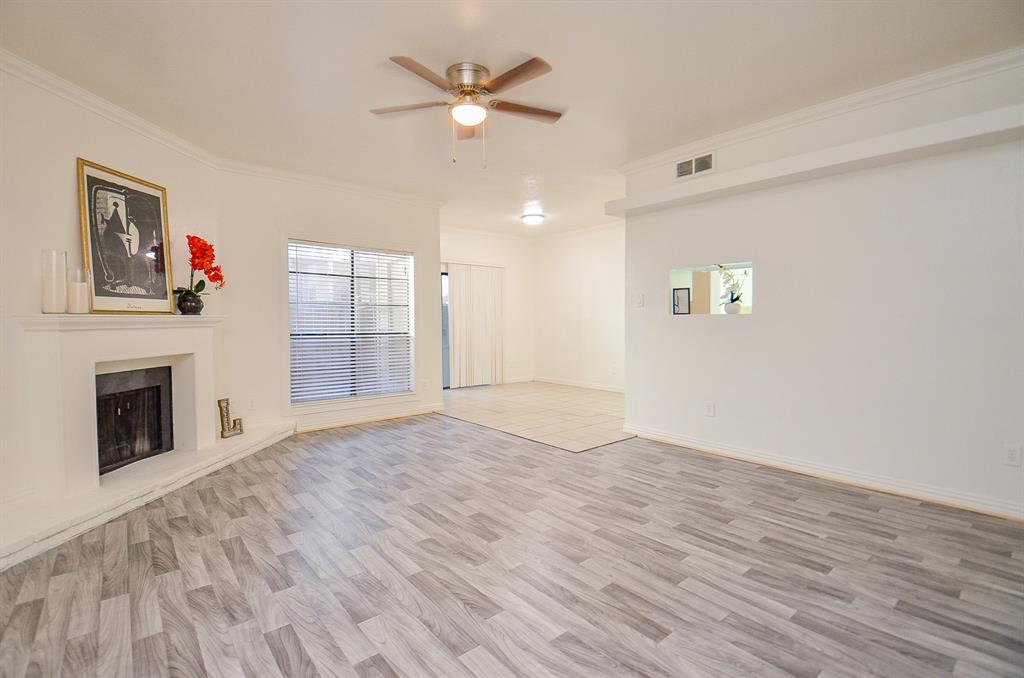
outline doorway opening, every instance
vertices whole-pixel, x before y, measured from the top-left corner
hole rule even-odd
[[[441,272],[441,317],[442,339],[442,375],[443,389],[448,389],[451,387],[450,370],[450,347],[449,324],[449,297],[448,276],[448,272]]]
[[[448,263],[442,265],[441,294],[442,328],[442,383],[445,390],[473,386],[503,384],[503,287],[504,269],[492,266]]]

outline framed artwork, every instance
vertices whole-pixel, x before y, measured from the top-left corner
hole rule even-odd
[[[685,287],[683,288],[673,288],[672,292],[673,296],[673,315],[681,315],[690,314],[690,304],[691,298],[690,296],[691,288]]]
[[[173,286],[170,261],[166,190],[160,186],[94,163],[78,157],[77,169],[84,266],[90,272],[92,305],[94,313],[174,313]]]

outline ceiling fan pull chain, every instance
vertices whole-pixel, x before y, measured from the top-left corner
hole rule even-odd
[[[481,130],[482,154],[482,169],[487,169],[486,152],[486,120],[480,124]]]
[[[452,119],[452,164],[455,164],[457,162],[456,149],[456,135],[457,137],[456,123],[454,119]]]

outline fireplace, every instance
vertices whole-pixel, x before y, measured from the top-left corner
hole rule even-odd
[[[156,367],[96,375],[96,393],[98,464],[101,475],[132,463],[173,449],[173,427],[171,366]]]

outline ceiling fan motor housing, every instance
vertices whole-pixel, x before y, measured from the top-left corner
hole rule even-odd
[[[483,85],[490,80],[490,72],[486,67],[470,62],[461,62],[449,66],[445,75],[455,90],[478,92],[483,89]]]

